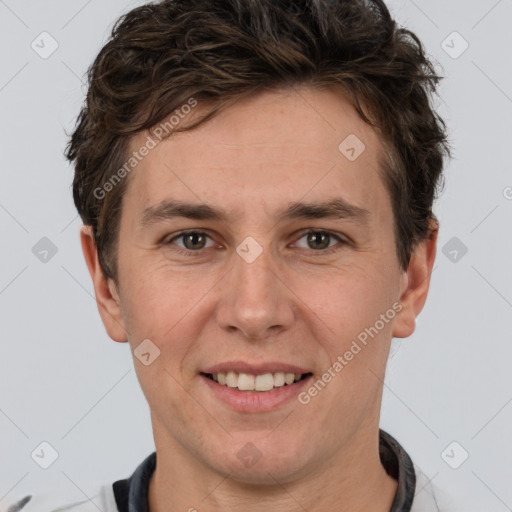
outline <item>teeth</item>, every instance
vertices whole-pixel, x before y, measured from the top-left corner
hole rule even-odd
[[[288,385],[292,384],[294,381],[295,374],[293,373],[286,373],[285,376],[285,383]]]
[[[226,385],[233,388],[238,386],[238,377],[236,373],[231,371],[228,371],[226,375]]]
[[[274,383],[274,387],[280,387],[285,385],[285,374],[282,372],[280,372],[273,375]]]
[[[269,391],[275,388],[291,384],[300,380],[303,374],[285,373],[286,372],[268,373],[259,375],[255,375],[244,373],[237,373],[233,371],[226,372],[220,372],[212,375],[213,380],[218,383],[232,388],[237,388],[242,391],[258,391],[262,392]]]
[[[256,376],[255,381],[255,391],[268,391],[274,388],[274,376],[270,373],[265,374]],[[239,389],[241,389],[240,387],[239,385]]]
[[[242,373],[240,373],[238,377],[238,389],[243,391],[247,391],[254,390],[255,388],[255,378],[253,375]]]

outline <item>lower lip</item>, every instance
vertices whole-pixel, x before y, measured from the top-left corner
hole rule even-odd
[[[250,391],[240,391],[234,388],[219,384],[203,375],[199,375],[201,379],[209,388],[217,398],[228,405],[233,409],[240,412],[267,412],[275,410],[287,402],[297,397],[301,390],[308,386],[313,374],[299,381],[289,385],[285,385],[266,392]]]

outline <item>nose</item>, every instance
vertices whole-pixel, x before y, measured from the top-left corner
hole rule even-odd
[[[270,249],[265,249],[253,262],[248,262],[235,251],[232,253],[233,264],[232,268],[222,283],[222,293],[216,308],[217,322],[221,328],[230,332],[237,332],[251,340],[264,340],[290,328],[294,321],[296,309],[293,302],[293,294],[286,283],[287,279],[276,263]]]

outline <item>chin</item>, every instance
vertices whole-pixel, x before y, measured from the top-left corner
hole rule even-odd
[[[219,458],[214,462],[215,469],[223,475],[229,475],[229,479],[243,484],[263,486],[273,486],[293,481],[299,478],[302,473],[307,473],[307,463],[303,454],[296,456],[300,450],[291,449],[287,452],[282,445],[267,446],[259,450],[252,442],[247,442],[233,452],[229,449],[232,454],[219,464]],[[226,451],[223,456],[226,457]]]
[[[261,461],[253,467],[249,468],[241,468],[239,463],[236,467],[226,468],[226,474],[229,474],[229,479],[238,483],[250,486],[264,486],[275,487],[276,485],[289,483],[297,479],[299,471],[295,468],[290,468],[289,465],[281,464],[279,467],[268,462],[264,465]]]

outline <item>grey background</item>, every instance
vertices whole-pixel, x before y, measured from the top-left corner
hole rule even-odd
[[[1,159],[0,218],[1,240],[0,293],[1,330],[0,385],[0,509],[31,492],[57,492],[63,501],[93,496],[99,485],[129,476],[154,447],[147,404],[137,382],[128,345],[115,343],[106,335],[95,304],[93,288],[81,252],[78,233],[80,225],[71,197],[72,170],[61,155],[85,93],[81,80],[118,16],[141,2],[88,0],[46,1],[0,0],[0,129]],[[381,426],[396,437],[436,486],[451,489],[465,512],[512,510],[511,464],[512,384],[511,359],[512,278],[511,262],[512,176],[510,159],[512,106],[511,32],[512,0],[478,0],[397,0],[388,2],[397,21],[418,33],[445,76],[438,108],[448,123],[455,156],[446,169],[446,186],[435,209],[441,223],[438,252],[429,298],[411,338],[394,341],[385,384]],[[45,441],[53,445],[60,457],[47,469],[42,469],[30,456]],[[31,42],[51,50],[51,40],[40,35],[45,30],[58,42],[58,49],[46,60],[33,50]],[[47,237],[56,248],[41,261],[48,243],[40,239]],[[464,449],[470,456],[457,470],[446,464],[459,465]],[[466,40],[470,47],[459,56]]]

